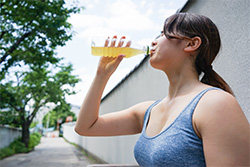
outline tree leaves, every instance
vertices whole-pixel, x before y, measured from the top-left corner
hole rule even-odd
[[[48,62],[53,63],[57,63],[59,60],[55,58],[54,51],[57,46],[64,46],[66,41],[70,40],[72,37],[72,32],[70,32],[71,26],[67,21],[71,13],[79,12],[80,8],[76,6],[70,8],[66,8],[64,0],[55,0],[51,1],[47,0],[1,0],[0,13],[0,66],[2,63],[1,70],[1,76],[8,70],[8,68],[14,65],[18,62],[22,61],[26,64],[34,64],[36,63],[42,65]],[[38,58],[34,60],[34,56],[38,56]]]
[[[72,75],[73,70],[72,65],[64,65],[60,63],[61,58],[56,57],[55,50],[57,46],[64,46],[66,42],[72,38],[71,25],[67,20],[72,13],[79,12],[80,8],[76,5],[66,9],[64,0],[0,0],[0,124],[10,124],[18,127],[22,125],[22,140],[27,146],[28,140],[29,126],[39,109],[49,103],[62,104],[66,104],[65,95],[75,94],[73,88],[79,80],[77,76]]]
[[[39,108],[46,105],[48,103],[53,103],[57,104],[59,102],[65,102],[65,95],[69,95],[75,93],[72,87],[80,80],[75,76],[71,74],[72,70],[73,72],[72,65],[67,66],[62,66],[54,67],[54,70],[59,71],[54,74],[46,68],[33,68],[33,70],[24,72],[16,72],[16,81],[10,81],[4,84],[1,84],[0,95],[1,102],[0,105],[0,109],[4,109],[4,113],[10,112],[11,114],[14,112],[19,113],[23,112],[27,121],[31,122],[33,117],[30,115],[35,115]],[[28,109],[30,111],[27,111],[27,106],[29,106]]]

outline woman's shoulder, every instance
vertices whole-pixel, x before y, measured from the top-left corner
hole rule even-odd
[[[199,114],[201,114],[205,116],[210,116],[215,117],[220,115],[221,114],[225,115],[232,114],[236,114],[238,113],[234,111],[237,111],[242,112],[242,110],[238,102],[235,97],[231,94],[221,89],[214,89],[212,88],[204,94],[197,106],[196,109],[197,110]]]
[[[209,128],[215,128],[222,127],[221,125],[225,125],[224,128],[225,127],[237,124],[237,122],[244,122],[245,125],[249,125],[245,115],[235,97],[232,95],[222,90],[218,89],[211,89],[204,94],[199,103],[198,103],[194,113],[194,121],[198,128],[200,129]]]
[[[241,155],[246,155],[246,158],[249,154],[249,150],[248,152],[247,146],[249,146],[249,138],[250,134],[249,123],[245,115],[235,97],[230,94],[226,92],[221,90],[213,89],[214,90],[207,91],[201,99],[196,108],[193,116],[194,126],[195,131],[200,138],[202,138],[204,149],[208,163],[217,163],[213,161],[219,157],[226,162],[223,163],[233,162],[231,163],[243,163],[246,159]]]
[[[133,111],[131,112],[135,114],[134,115],[137,119],[139,123],[141,128],[142,128],[144,120],[144,118],[145,114],[149,107],[153,105],[155,102],[156,104],[156,100],[152,101],[147,101],[141,102],[129,108],[128,110]]]
[[[157,101],[155,100],[153,101],[147,101],[141,102],[131,107],[130,110],[135,111],[133,112],[139,116],[139,117],[144,118],[144,116],[146,112],[148,109],[149,108],[154,105]]]
[[[235,107],[239,109],[240,107],[235,97],[231,94],[221,89],[215,88],[210,88],[209,91],[206,92],[201,99],[200,102],[201,107],[207,110],[209,105],[211,110],[211,106],[214,110],[223,110],[229,108]]]
[[[146,101],[138,103],[131,107],[141,110],[144,110],[148,108],[156,102],[158,100],[152,100],[150,101]]]

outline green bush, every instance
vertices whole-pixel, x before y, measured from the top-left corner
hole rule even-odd
[[[42,136],[40,133],[36,132],[35,132],[30,135],[30,139],[28,148],[26,147],[25,147],[24,143],[21,142],[21,138],[16,139],[7,147],[0,149],[0,160],[4,158],[12,155],[18,153],[26,153],[33,150],[34,147],[40,143],[40,140]]]
[[[25,153],[31,151],[29,149],[25,147],[24,143],[21,142],[21,138],[19,138],[15,140],[9,145],[9,148],[13,150],[15,154],[16,153]]]
[[[12,148],[6,147],[1,149],[0,150],[0,160],[4,158],[5,157],[7,157],[11,155],[15,154],[14,150],[10,149]]]
[[[36,132],[35,132],[30,135],[29,148],[31,150],[37,145],[41,142],[40,141],[41,137],[42,137],[40,133]]]
[[[42,136],[39,132],[35,132],[30,135],[33,135],[39,138],[39,140]]]

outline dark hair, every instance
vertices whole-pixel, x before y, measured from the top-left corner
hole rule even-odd
[[[219,51],[221,46],[221,42],[219,32],[215,24],[207,17],[202,15],[187,13],[177,13],[166,19],[164,26],[164,34],[168,37],[172,35],[178,36],[180,38],[192,38],[197,36],[201,38],[202,43],[198,49],[198,53],[195,60],[195,68],[198,75],[200,76],[203,71],[205,76],[202,77],[201,82],[213,86],[218,87],[228,92],[234,96],[233,92],[230,87],[212,68],[212,63],[217,55]]]

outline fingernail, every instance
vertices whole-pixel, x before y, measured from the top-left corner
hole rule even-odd
[[[112,39],[112,41],[116,41],[117,40],[117,36],[114,36]]]
[[[120,40],[121,43],[124,43],[126,37],[124,36],[122,36]]]
[[[119,57],[123,57],[123,58],[127,56],[123,54],[120,54]]]

